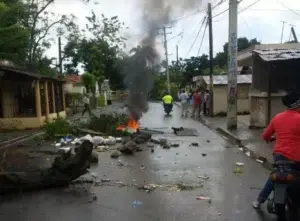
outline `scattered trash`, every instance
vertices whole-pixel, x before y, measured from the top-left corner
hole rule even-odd
[[[148,142],[147,147],[153,148],[154,146],[154,144],[149,143]]]
[[[116,142],[119,142],[117,143],[122,142],[122,138],[116,138]]]
[[[100,180],[102,181],[100,182],[105,183],[110,182],[110,179],[109,178],[105,178]]]
[[[156,139],[153,138],[149,141],[155,144],[160,144],[160,141]]]
[[[151,153],[154,153],[154,149],[152,147],[151,149]]]
[[[257,159],[256,161],[262,164],[264,163],[264,161]]]
[[[120,181],[117,181],[116,184],[119,185],[124,186],[124,183]]]
[[[203,158],[204,156],[208,156],[206,155],[208,154],[202,153]]]
[[[93,196],[93,201],[96,201],[97,200],[97,196]]]
[[[236,162],[236,166],[241,167],[245,166],[244,165],[244,163],[240,162]]]
[[[251,155],[250,151],[249,151],[245,153],[246,155],[250,157]]]
[[[242,168],[240,167],[236,167],[233,171],[234,174],[242,174],[243,172]]]
[[[140,201],[135,200],[135,201],[132,202],[133,207],[136,208],[142,205],[143,203]]]
[[[143,190],[147,192],[147,193],[151,193],[150,192],[155,190],[158,186],[159,185],[152,184],[148,184],[140,187],[138,187],[139,190]]]
[[[115,150],[111,153],[110,157],[111,155],[111,158],[117,158],[123,154],[119,151],[117,150]]]
[[[95,151],[100,152],[104,152],[108,151],[109,147],[108,149],[108,146],[98,146],[95,150]]]
[[[56,147],[60,147],[61,145],[61,143],[56,143],[55,145]]]
[[[192,145],[190,146],[193,146],[198,147],[199,145],[200,144],[195,142],[190,144]]]
[[[176,155],[179,155],[179,153],[176,153]]]
[[[237,148],[241,151],[243,151],[243,148]]]
[[[92,172],[89,174],[93,177],[92,178],[96,179],[98,177],[97,173],[93,172]]]
[[[163,139],[159,139],[159,144],[162,146],[167,145],[167,139],[161,138]]]
[[[96,146],[100,145],[104,143],[104,138],[99,136],[93,136],[95,137],[91,137],[91,142],[92,142],[94,146]]]
[[[170,149],[170,146],[168,144],[164,144],[166,145],[163,145],[163,149]]]
[[[140,170],[145,170],[146,168],[146,167],[142,165],[140,168]]]
[[[209,179],[209,177],[207,176],[199,176],[197,177],[205,180]]]
[[[207,140],[207,143],[210,143],[210,140]]]
[[[118,168],[119,167],[123,167],[124,165],[124,163],[123,162],[119,160],[117,163]]]
[[[179,183],[178,185],[177,183],[177,188],[182,191],[191,190],[198,188],[202,188],[203,186],[203,184],[198,184],[192,185],[194,184],[189,184]]]
[[[179,144],[171,144],[170,147],[172,147],[176,148],[180,146]]]
[[[211,198],[210,197],[198,196],[197,195],[196,200],[210,200]]]
[[[260,156],[259,158],[258,156],[258,160],[262,161],[263,163],[267,161],[268,160],[264,157]]]
[[[250,187],[250,189],[257,190],[261,190],[263,188],[257,187]]]

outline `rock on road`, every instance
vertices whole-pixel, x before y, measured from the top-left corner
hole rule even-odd
[[[100,179],[109,179],[109,184],[114,184],[121,181],[125,186],[114,185],[100,186],[89,185],[79,186],[72,186],[68,188],[43,190],[2,197],[0,207],[0,219],[14,221],[84,221],[121,221],[200,221],[226,221],[236,221],[275,220],[265,210],[259,213],[252,209],[251,203],[258,193],[257,189],[263,185],[268,173],[262,166],[242,153],[236,148],[230,145],[221,137],[200,123],[189,118],[181,118],[179,108],[175,106],[171,117],[164,117],[162,104],[150,104],[150,109],[141,121],[141,127],[158,128],[167,132],[159,136],[167,139],[171,142],[180,144],[178,148],[164,149],[158,146],[153,148],[155,153],[151,153],[150,148],[146,148],[143,152],[137,153],[133,156],[123,156],[118,159],[111,159],[109,152],[99,153],[99,164],[91,169]],[[153,184],[170,186],[177,183],[202,184],[202,187],[189,190],[176,191],[166,188],[158,188],[149,193],[139,190],[133,185]],[[196,137],[178,137],[169,132],[169,127],[182,127],[196,128],[200,135]],[[244,162],[241,174],[233,174],[236,162]],[[211,200],[195,200],[200,195],[211,198]],[[191,146],[191,142],[197,142],[200,146]],[[209,176],[207,180],[198,177]],[[117,161],[122,161],[121,167]]]

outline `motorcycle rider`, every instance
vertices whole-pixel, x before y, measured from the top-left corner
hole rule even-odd
[[[169,93],[165,93],[165,94],[162,98],[163,103],[165,112],[167,109],[168,108],[170,108],[171,111],[173,108],[173,98]]]
[[[276,142],[274,146],[273,154],[274,162],[279,161],[292,161],[297,163],[298,168],[298,162],[300,166],[300,101],[300,93],[296,92],[290,92],[282,98],[282,102],[288,109],[274,116],[268,126],[265,130],[262,135],[263,140],[270,142],[274,134],[276,135]],[[269,177],[265,184],[256,201],[255,200],[252,204],[255,209],[260,208],[260,205],[264,203],[273,190],[273,185]]]

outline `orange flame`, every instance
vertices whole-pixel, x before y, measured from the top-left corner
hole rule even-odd
[[[130,117],[128,121],[127,126],[125,126],[121,125],[116,128],[117,131],[125,131],[126,129],[137,130],[139,129],[139,126],[136,120],[132,117]]]

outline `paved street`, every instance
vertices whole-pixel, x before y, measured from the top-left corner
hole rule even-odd
[[[153,153],[145,147],[143,152],[137,153],[133,156],[123,156],[118,159],[110,159],[110,152],[99,153],[99,164],[91,169],[99,179],[110,178],[107,186],[82,185],[61,189],[42,190],[37,192],[23,193],[16,196],[6,196],[1,198],[0,211],[0,219],[14,221],[97,221],[101,220],[106,221],[185,221],[213,221],[217,220],[224,221],[257,221],[261,220],[268,221],[274,220],[274,217],[270,216],[265,212],[259,214],[251,208],[251,203],[258,193],[258,188],[262,186],[269,173],[261,165],[243,154],[236,148],[231,146],[218,135],[198,122],[191,119],[181,119],[179,110],[176,105],[172,117],[165,117],[161,104],[152,104],[150,109],[140,122],[142,127],[156,128],[165,131],[165,135],[159,137],[167,138],[171,143],[178,143],[180,147],[168,149],[155,148]],[[182,126],[197,129],[200,135],[196,137],[178,137],[172,134],[169,128],[173,126],[178,127]],[[134,184],[156,184],[161,186],[149,193],[137,189]],[[174,191],[173,185],[178,183],[204,186],[190,190]],[[233,173],[236,162],[243,162],[244,166],[240,175]],[[195,200],[200,195],[211,198],[211,200]],[[198,147],[190,146],[192,142],[200,143]],[[203,180],[198,176],[209,176],[209,180]],[[124,182],[124,186],[119,186],[118,181]],[[122,162],[123,166],[118,165],[118,160]],[[92,200],[93,196],[97,196],[97,200]]]

